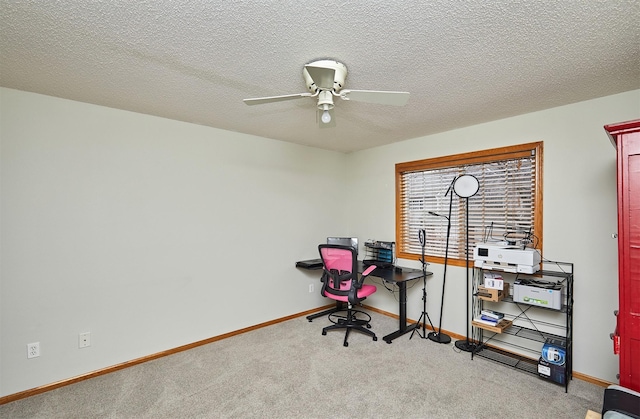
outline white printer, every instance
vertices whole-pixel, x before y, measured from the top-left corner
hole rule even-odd
[[[563,293],[564,289],[562,284],[539,280],[522,278],[515,280],[514,285],[513,301],[559,310],[561,309],[564,298]]]
[[[506,272],[532,274],[540,270],[541,257],[539,251],[529,248],[523,248],[522,246],[506,245],[498,243],[478,243],[474,250],[474,266],[480,268],[485,269],[498,270]]]

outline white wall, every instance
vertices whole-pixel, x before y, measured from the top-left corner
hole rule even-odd
[[[316,245],[324,240],[328,231],[346,232],[347,213],[324,204],[339,197],[347,155],[154,117],[8,89],[0,89],[1,194],[0,367],[0,397],[323,305],[327,303],[317,292],[309,294],[308,283],[317,283],[318,275],[304,273],[294,267],[294,261],[317,257]],[[26,343],[41,342],[41,357],[26,359]],[[92,347],[78,350],[78,333],[91,331]]]
[[[575,371],[614,382],[618,364],[608,336],[614,327],[613,311],[617,306],[617,248],[610,234],[616,231],[615,154],[602,125],[640,117],[640,90],[485,124],[346,155],[128,112],[7,89],[0,89],[0,247],[0,397],[326,304],[318,293],[308,294],[308,283],[317,283],[317,275],[294,269],[294,260],[316,257],[316,245],[328,235],[347,234],[392,241],[395,237],[394,163],[544,140],[544,235],[545,257],[576,262],[575,318]],[[442,328],[465,334],[464,269],[449,267]],[[438,322],[442,266],[432,264],[428,303],[431,319]],[[368,300],[371,304],[397,314],[397,300],[382,289]],[[418,319],[421,309],[421,283],[409,290],[409,317]],[[346,192],[353,198],[346,207],[330,208],[325,202]],[[40,341],[42,357],[26,360],[26,343]],[[92,333],[92,347],[77,349],[78,332]],[[404,261],[406,265],[419,267],[416,262]]]
[[[617,241],[610,236],[617,231],[615,152],[602,126],[606,124],[640,118],[640,90],[625,93],[411,140],[355,153],[349,161],[353,164],[351,192],[362,209],[352,223],[351,228],[362,235],[381,240],[395,240],[395,197],[394,172],[396,163],[538,141],[544,141],[544,227],[544,257],[552,260],[567,261],[575,263],[574,352],[574,371],[615,383],[619,360],[613,353],[609,335],[615,328],[613,312],[617,307]],[[442,328],[464,336],[466,332],[464,301],[466,292],[464,268],[448,267]],[[434,323],[438,324],[442,283],[442,265],[431,264],[428,269],[435,273],[428,283],[428,312]],[[417,320],[422,309],[421,284],[411,289],[408,307],[408,316]],[[397,306],[396,300],[386,293],[377,292],[369,301],[390,312]],[[406,265],[419,267],[414,261],[404,261]]]

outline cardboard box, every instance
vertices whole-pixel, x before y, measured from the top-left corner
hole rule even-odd
[[[556,383],[564,385],[565,383],[565,377],[566,365],[559,366],[548,362],[541,357],[538,363],[538,375],[542,378],[552,381]]]
[[[586,415],[585,418],[586,419],[602,419],[602,415],[599,413],[595,412],[591,410],[588,410]]]
[[[541,354],[542,354],[541,358],[550,363],[556,365],[564,365],[566,361],[566,341],[563,339],[547,338],[542,348]]]
[[[502,290],[504,287],[504,280],[500,274],[490,273],[485,272],[484,277],[483,284],[485,288]]]
[[[487,301],[491,301],[495,302],[503,300],[507,296],[509,295],[509,283],[504,283],[502,290],[488,288],[482,285],[478,286],[478,292],[477,294],[478,298]]]

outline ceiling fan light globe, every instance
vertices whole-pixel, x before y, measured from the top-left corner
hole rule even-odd
[[[330,122],[331,122],[331,116],[328,110],[325,109],[322,114],[321,119],[322,122],[326,124]]]

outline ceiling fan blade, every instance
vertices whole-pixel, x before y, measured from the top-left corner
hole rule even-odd
[[[254,105],[266,103],[276,102],[283,101],[300,98],[301,97],[309,97],[314,96],[310,93],[300,93],[298,94],[294,94],[277,96],[257,98],[253,98],[243,99],[244,102],[248,105]]]
[[[316,86],[320,89],[325,90],[329,90],[333,89],[335,73],[335,69],[331,68],[313,66],[308,64],[305,68],[313,80]]]
[[[342,90],[340,93],[341,98],[345,100],[349,100],[380,104],[398,106],[404,106],[407,102],[410,96],[409,92],[382,91],[360,90]]]

